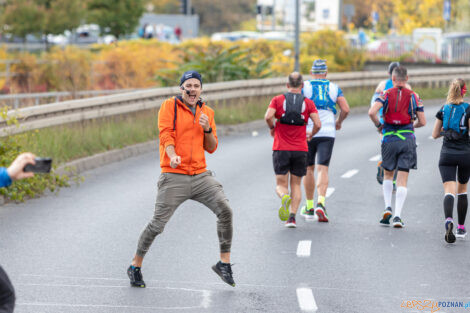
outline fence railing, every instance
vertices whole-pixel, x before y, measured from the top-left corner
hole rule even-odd
[[[0,136],[53,126],[99,118],[135,112],[159,107],[163,100],[181,93],[180,87],[161,88],[141,90],[113,95],[48,104],[9,111],[9,115],[16,116],[20,122],[20,127],[6,125],[6,121],[0,120]],[[285,92],[287,79],[283,77],[277,78],[225,82],[205,84],[203,91],[203,99],[207,101],[214,101],[227,100],[236,101],[236,99],[275,95]],[[432,87],[447,84],[456,77],[470,80],[470,67],[456,68],[411,70],[409,74],[411,86],[422,85]],[[334,73],[329,74],[328,78],[337,83],[342,88],[362,88],[371,87],[371,96],[374,88],[380,80],[387,78],[386,72],[356,72]]]
[[[6,105],[12,108],[17,109],[30,106],[35,105],[49,104],[53,102],[59,102],[67,100],[94,97],[135,91],[137,89],[114,89],[112,90],[89,90],[73,92],[66,91],[60,92],[52,92],[30,93],[0,95],[0,106]]]

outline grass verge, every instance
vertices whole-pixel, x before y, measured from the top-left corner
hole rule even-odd
[[[122,148],[131,145],[157,139],[158,134],[157,123],[157,117],[158,111],[155,109],[122,116],[105,118],[49,128],[28,132],[26,136],[16,136],[24,150],[33,152],[38,155],[52,157],[56,164],[62,163],[114,149]],[[244,98],[208,103],[215,111],[215,118],[218,125],[238,124],[263,118],[271,97],[264,97]],[[351,107],[368,106],[374,89],[368,88],[362,89],[345,89],[344,93]],[[417,88],[415,89],[424,100],[429,99],[446,98],[447,88]]]

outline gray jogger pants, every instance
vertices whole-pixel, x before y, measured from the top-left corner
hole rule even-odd
[[[208,171],[194,176],[181,174],[169,173],[162,173],[159,178],[158,183],[158,193],[153,218],[144,229],[140,237],[136,253],[139,256],[144,257],[156,236],[162,233],[166,224],[180,204],[189,199],[197,201],[208,207],[218,217],[217,226],[217,231],[221,253],[230,252],[233,231],[232,220],[232,211],[229,205],[221,184],[213,177],[211,171]]]

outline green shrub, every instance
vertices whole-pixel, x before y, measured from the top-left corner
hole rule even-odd
[[[0,188],[0,194],[13,201],[21,202],[28,198],[33,198],[43,193],[48,189],[52,192],[56,191],[61,187],[69,186],[69,177],[66,175],[59,175],[52,170],[50,174],[37,174],[31,178],[15,181],[11,186],[4,188]],[[26,140],[27,133],[13,136],[11,135],[0,138],[0,166],[4,167],[8,167],[19,154],[26,151],[25,150],[20,143],[22,140]],[[7,122],[7,125],[16,125],[20,127],[16,118],[8,117],[7,114],[8,108],[4,106],[0,112],[0,117]]]

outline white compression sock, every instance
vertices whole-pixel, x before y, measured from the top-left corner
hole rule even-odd
[[[393,181],[391,180],[384,180],[382,185],[383,187],[383,192],[384,198],[385,208],[390,207],[391,207],[392,198],[393,188]]]
[[[407,195],[407,187],[403,187],[401,186],[397,188],[396,195],[396,203],[395,216],[401,216],[401,212]]]

